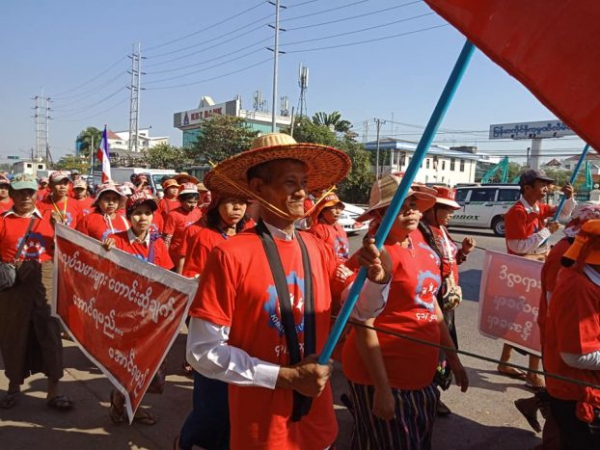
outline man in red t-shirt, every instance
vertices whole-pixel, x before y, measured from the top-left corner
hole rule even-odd
[[[197,294],[190,311],[192,317],[188,339],[188,362],[203,375],[230,383],[229,394],[231,433],[230,449],[325,449],[332,445],[337,435],[337,427],[328,380],[331,374],[331,365],[319,365],[314,354],[321,351],[329,331],[332,280],[337,267],[337,259],[331,250],[308,233],[294,231],[294,221],[304,215],[303,202],[308,189],[330,187],[345,176],[350,166],[348,157],[338,150],[314,144],[298,144],[289,136],[277,133],[257,137],[251,150],[239,154],[221,163],[203,178],[207,187],[218,194],[239,197],[249,194],[261,200],[260,222],[256,228],[235,236],[215,248],[208,257]],[[371,238],[363,246],[361,263],[368,267],[369,280],[362,291],[371,289],[368,299],[385,298],[390,277],[389,267],[384,268]],[[278,293],[265,248],[275,253],[271,261],[279,260],[287,286],[288,301]],[[307,277],[312,281],[312,295],[305,297]],[[301,242],[306,246],[307,259],[302,257]],[[305,273],[306,263],[310,265],[311,275]],[[313,314],[305,313],[312,308]]]
[[[37,208],[43,213],[50,210],[52,217],[55,222],[61,223],[71,228],[75,228],[80,210],[76,201],[72,198],[68,196],[68,191],[71,180],[66,172],[62,171],[55,171],[50,176],[49,182],[50,190],[50,194],[37,202]]]
[[[505,216],[505,238],[508,253],[542,261],[544,261],[549,251],[548,238],[559,229],[558,223],[553,221],[546,224],[547,219],[552,218],[557,208],[541,203],[549,191],[549,187],[556,181],[540,170],[531,169],[522,173],[519,180],[521,191],[521,197],[509,210]],[[512,353],[512,346],[504,344],[497,372],[511,377],[520,378],[526,378],[528,387],[539,388],[545,387],[542,377],[534,372],[540,368],[540,357],[529,354],[529,371],[526,375],[518,369],[502,364],[509,361]],[[573,188],[569,184],[562,188],[566,200],[559,219],[566,220],[577,203],[573,200]]]
[[[564,254],[563,261],[572,267],[562,269],[550,302],[546,322],[543,357],[545,368],[550,372],[574,380],[585,382],[595,386],[600,386],[600,220],[591,220],[583,225],[573,244]],[[560,379],[548,378],[547,383],[552,414],[560,429],[561,449],[590,450],[600,448],[600,389],[575,383]]]

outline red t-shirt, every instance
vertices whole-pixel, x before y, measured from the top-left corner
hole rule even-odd
[[[438,256],[425,242],[419,232],[413,232],[410,236],[413,242],[413,250],[396,245],[384,245],[391,257],[393,265],[393,273],[387,305],[374,322],[375,327],[406,335],[436,344],[440,344],[440,332],[435,309],[436,295],[441,283]],[[407,340],[384,333],[377,333],[390,385],[394,388],[412,390],[422,389],[432,383],[438,362],[438,349]],[[358,384],[373,385],[368,371],[357,349],[355,333],[352,329],[343,349],[342,364],[344,375],[351,381]]]
[[[75,199],[79,207],[80,213],[79,218],[78,216],[78,221],[82,219],[85,216],[93,212],[94,208],[93,206],[92,206],[95,201],[95,199],[89,196],[82,199]]]
[[[538,203],[539,213],[533,212],[528,213],[521,201],[518,201],[508,210],[505,216],[505,240],[521,240],[526,239],[543,228],[545,228],[545,220],[553,215],[555,208],[544,204]],[[510,254],[516,254],[510,250],[507,246],[507,252]]]
[[[180,248],[183,242],[186,228],[197,222],[202,217],[202,213],[199,208],[195,208],[191,211],[184,210],[181,206],[171,211],[164,226],[163,234],[168,240],[170,235],[169,252],[173,260],[180,259]],[[159,216],[156,213],[155,216]]]
[[[60,212],[66,219],[65,224],[71,228],[76,228],[77,220],[80,212],[78,202],[72,198],[67,196],[62,201],[56,202],[58,203],[53,202],[52,195],[48,195],[42,200],[37,202],[37,208],[42,214],[46,211],[53,211]]]
[[[563,254],[567,251],[571,244],[568,238],[562,238],[557,244],[553,246],[541,270],[541,292],[537,322],[540,330],[540,339],[543,346],[545,335],[545,326],[548,309],[549,297],[555,289],[560,270],[562,269],[561,260]]]
[[[316,236],[333,249],[338,258],[342,262],[348,260],[349,256],[349,243],[347,235],[342,226],[338,224],[332,225],[321,223],[315,223],[308,231]]]
[[[107,217],[102,213],[95,211],[90,214],[82,217],[80,221],[77,223],[76,230],[81,232],[101,242],[105,240],[108,235],[125,231],[129,228],[129,224],[127,220],[124,216],[117,214],[115,218],[109,221]]]
[[[165,222],[168,216],[172,210],[176,209],[180,207],[180,203],[177,197],[170,199],[165,197],[160,200],[158,207],[158,212],[162,217]]]
[[[49,188],[38,188],[37,191],[36,198],[38,202],[46,198],[50,193],[50,192]]]
[[[150,248],[145,243],[141,243],[135,240],[132,243],[129,239],[129,235],[127,231],[123,231],[119,233],[108,235],[115,240],[115,246],[119,249],[135,256],[144,261],[149,262]],[[168,270],[172,269],[174,265],[169,255],[168,250],[162,238],[159,237],[153,238],[154,256],[153,264]]]
[[[545,369],[550,372],[574,379],[600,385],[600,370],[593,370],[577,369],[566,364],[560,356],[561,352],[581,355],[593,352],[600,351],[600,286],[596,285],[583,273],[575,269],[562,268],[559,282],[552,293],[548,315],[546,320],[545,341],[543,356]],[[585,401],[592,404],[595,408],[600,408],[600,389],[593,389],[549,377],[546,380],[547,391],[554,397],[565,400]]]
[[[181,243],[179,250],[179,257],[185,257],[189,255],[189,250],[195,241],[195,237],[198,233],[198,232],[204,228],[200,223],[201,222],[197,222],[186,228],[184,233],[184,237]]]
[[[34,224],[20,255],[20,259],[35,260],[41,262],[45,262],[51,260],[54,254],[54,229],[50,221],[51,214],[47,212],[43,214],[42,218],[36,217]],[[7,262],[12,262],[16,254],[19,245],[25,234],[30,223],[31,218],[23,218],[10,213],[5,213],[0,218],[0,247],[2,250],[0,253],[2,261]]]
[[[211,228],[203,228],[198,225],[193,225],[186,230],[186,246],[187,251],[185,255],[185,261],[183,271],[184,276],[192,278],[201,273],[206,263],[207,257],[214,247],[228,240],[228,237],[219,231]]]
[[[13,204],[12,198],[8,197],[6,202],[1,202],[0,200],[0,214],[4,213],[4,212],[8,211],[12,208]]]
[[[238,234],[215,248],[208,257],[196,296],[189,315],[223,326],[231,327],[228,344],[243,349],[251,356],[280,365],[290,365],[281,319],[278,298],[268,262],[259,237],[252,230]],[[301,449],[325,449],[334,442],[338,429],[333,407],[331,390],[329,384],[322,394],[314,399],[309,413],[298,422],[291,422],[293,390],[229,386],[229,397],[231,432],[230,449],[270,449],[274,450]],[[321,351],[329,332],[331,299],[330,279],[334,274],[338,261],[332,251],[308,233],[301,233],[310,256],[313,285],[317,354]],[[303,327],[304,301],[302,293],[304,276],[301,253],[298,241],[275,240],[288,281],[299,343],[304,343]]]

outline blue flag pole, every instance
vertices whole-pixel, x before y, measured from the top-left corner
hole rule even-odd
[[[375,245],[381,249],[401,208],[406,196],[434,138],[464,74],[475,48],[468,40],[464,45],[442,93],[426,127],[412,159],[377,231],[375,238]],[[322,351],[318,359],[319,364],[327,364],[355,305],[367,277],[367,270],[363,267],[359,272],[350,290],[348,297],[341,310]]]
[[[586,144],[571,176],[570,183],[572,185],[574,185],[581,167],[585,159],[590,147],[589,144]],[[564,193],[555,212],[553,221],[557,221],[563,208],[566,200]]]

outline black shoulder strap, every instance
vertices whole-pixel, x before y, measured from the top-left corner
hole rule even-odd
[[[262,242],[273,277],[279,300],[281,313],[281,319],[286,339],[286,343],[290,356],[290,364],[296,364],[306,355],[316,353],[316,335],[313,292],[312,291],[312,273],[307,249],[300,235],[296,233],[302,256],[304,276],[304,351],[302,355],[296,329],[286,276],[281,261],[275,242],[261,219],[256,226],[257,233]],[[298,421],[309,412],[313,400],[294,391],[293,396],[293,402],[292,421]]]
[[[35,219],[35,214],[32,214],[27,230],[18,247],[14,259],[16,261],[20,258],[22,251],[29,236],[32,230]]]

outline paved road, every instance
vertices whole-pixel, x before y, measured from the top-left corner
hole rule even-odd
[[[39,375],[29,378],[23,388],[24,393],[19,404],[11,410],[0,410],[0,450],[108,449],[112,450],[139,449],[171,449],[173,440],[190,408],[192,381],[181,374],[179,369],[185,345],[185,335],[181,334],[169,355],[167,385],[163,395],[148,395],[143,403],[161,418],[159,423],[152,427],[140,425],[113,425],[107,415],[108,397],[111,387],[106,379],[71,342],[65,341],[65,368],[64,389],[76,402],[75,410],[65,413],[57,413],[46,407],[43,398],[45,379]],[[471,358],[463,358],[463,363],[467,368],[472,385],[464,395],[454,386],[443,394],[444,401],[454,411],[450,417],[438,420],[435,425],[434,448],[448,450],[518,450],[531,448],[541,442],[513,406],[513,400],[530,395],[523,383],[500,376],[495,372],[495,365]],[[461,283],[464,287],[466,299],[457,311],[457,321],[461,349],[491,357],[498,357],[502,344],[481,336],[477,332],[477,301],[483,251],[478,248],[461,268]],[[345,389],[345,383],[338,370],[333,379],[337,412],[340,425],[339,449],[348,449],[352,425],[350,415],[339,402],[339,396]],[[479,246],[502,251],[504,246],[503,240],[489,233],[476,231],[469,234],[475,235]],[[7,390],[7,380],[0,373],[0,390]],[[455,239],[460,240],[465,235],[457,230],[451,230]],[[354,247],[360,243],[360,237],[352,239]],[[525,364],[525,359],[519,356],[515,361]],[[248,405],[248,408],[260,409],[260,405]]]

